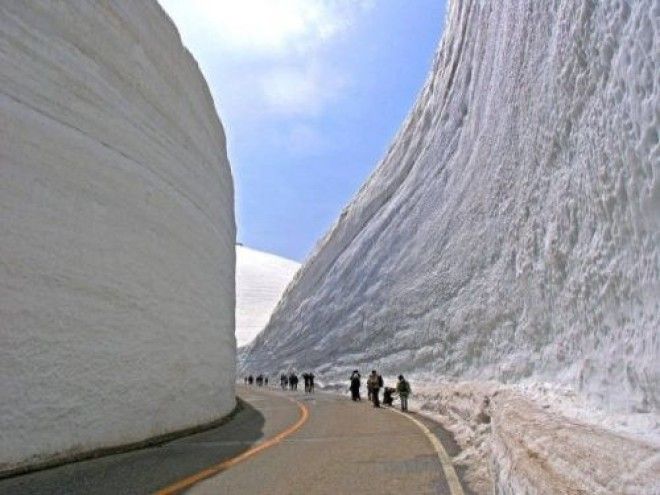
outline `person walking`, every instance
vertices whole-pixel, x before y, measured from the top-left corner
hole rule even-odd
[[[369,402],[373,402],[373,393],[372,388],[370,385],[369,379],[370,377],[368,375],[367,379],[367,383],[366,381],[368,400]]]
[[[289,378],[290,389],[293,391],[297,391],[297,385],[299,380],[298,377],[295,373],[291,373],[290,377]]]
[[[403,375],[399,375],[396,390],[399,396],[401,405],[401,410],[407,413],[408,409],[408,398],[411,392],[411,388],[409,383],[405,380]]]
[[[372,385],[370,379],[372,377],[368,376],[366,384],[367,387],[368,401],[373,403],[373,392]]]
[[[350,384],[349,388],[351,392],[351,397],[353,401],[361,401],[360,392],[361,382],[360,378],[361,378],[360,374],[358,370],[354,370],[350,378]]]
[[[282,390],[286,390],[288,386],[288,379],[286,374],[282,373],[280,377],[280,381]]]
[[[309,392],[309,374],[307,373],[303,373],[302,375],[304,383],[304,391],[307,395]]]
[[[372,372],[368,379],[367,384],[368,388],[370,391],[373,404],[374,407],[378,408],[380,407],[379,392],[383,385],[383,381],[382,376],[378,374],[376,370],[372,370]]]
[[[308,375],[309,381],[309,393],[312,394],[314,393],[314,380],[315,376],[311,371]]]
[[[251,385],[252,385],[254,380],[253,375],[249,375],[248,378],[248,384]]]

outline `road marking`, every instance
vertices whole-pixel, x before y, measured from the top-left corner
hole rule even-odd
[[[172,484],[154,493],[154,495],[173,495],[191,487],[195,484],[201,481],[217,474],[261,452],[266,449],[279,443],[299,429],[307,420],[309,416],[309,410],[305,405],[294,399],[285,397],[297,405],[301,413],[299,418],[295,424],[271,438],[239,455],[203,470],[197,473]]]
[[[401,415],[407,418],[416,424],[424,433],[435,449],[439,459],[449,487],[451,495],[464,495],[463,489],[452,463],[451,459],[439,440],[423,423],[409,415],[392,408],[388,408],[388,410]]]

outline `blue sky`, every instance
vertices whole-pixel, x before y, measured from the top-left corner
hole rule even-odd
[[[444,23],[445,9],[444,0],[160,0],[161,4],[175,22],[186,45],[198,61],[210,87],[228,138],[228,151],[235,181],[238,242],[302,262],[377,164],[410,109],[426,77]]]

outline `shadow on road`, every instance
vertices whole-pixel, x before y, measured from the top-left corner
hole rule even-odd
[[[65,465],[41,471],[0,480],[0,495],[80,494],[148,494],[211,466],[233,457],[248,449],[263,437],[264,416],[248,403],[241,401],[241,410],[228,422],[218,427],[148,448]]]
[[[429,417],[415,412],[408,412],[408,414],[422,423],[436,436],[443,446],[448,455],[452,458],[460,454],[461,450],[452,433],[445,429],[440,423]],[[462,482],[462,485],[465,495],[477,495],[468,488],[464,482],[465,479],[466,469],[464,465],[455,465],[454,468],[459,478]]]

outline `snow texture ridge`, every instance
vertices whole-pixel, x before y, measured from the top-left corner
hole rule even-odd
[[[609,410],[658,413],[660,402],[659,278],[660,204],[658,125],[658,26],[660,3],[652,1],[553,2],[521,1],[484,2],[467,0],[451,2],[447,25],[428,79],[412,111],[380,164],[318,245],[283,296],[267,327],[242,354],[240,366],[251,369],[314,368],[325,376],[345,379],[350,368],[375,366],[389,375],[403,372],[428,378],[444,376],[515,383],[527,380],[555,383],[572,387],[592,403]]]
[[[237,345],[241,346],[250,342],[266,325],[283,292],[301,265],[297,262],[268,253],[255,250],[238,244],[236,250],[236,331]]]
[[[130,442],[212,421],[229,413],[235,405],[234,268],[235,223],[233,209],[233,187],[224,134],[209,91],[193,57],[184,49],[175,27],[155,1],[54,2],[2,1],[0,16],[0,471]]]
[[[537,384],[534,390],[482,380],[438,383],[411,382],[414,393],[410,403],[412,408],[440,422],[450,431],[462,450],[452,461],[461,474],[463,482],[475,493],[538,494],[656,494],[660,485],[660,445],[649,438],[615,431],[609,425],[597,424],[591,417],[587,423],[579,417],[566,417],[576,396],[569,394],[559,394],[547,385]],[[590,415],[595,411],[582,409]],[[395,377],[385,377],[386,383]]]

